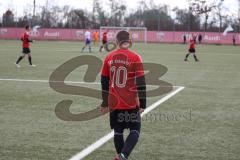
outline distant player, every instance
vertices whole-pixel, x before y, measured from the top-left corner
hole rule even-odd
[[[198,36],[198,43],[201,44],[202,42],[202,35],[200,33]]]
[[[90,54],[91,52],[91,34],[90,29],[86,31],[84,35],[85,39],[85,45],[83,47],[81,52],[83,52],[86,47],[88,47],[89,51]]]
[[[236,46],[236,39],[234,34],[232,37],[233,46]]]
[[[105,31],[102,36],[102,45],[100,47],[99,51],[102,52],[102,50],[104,47],[105,49],[107,44],[108,40],[107,42],[107,37],[108,31]]]
[[[93,37],[94,45],[98,44],[99,40],[99,32],[98,31],[94,31],[93,33]]]
[[[183,44],[186,44],[187,39],[185,33],[183,36]]]
[[[143,112],[146,107],[146,86],[144,72],[141,58],[138,54],[133,52],[128,49],[131,43],[128,31],[121,31],[117,34],[116,38],[118,49],[108,54],[105,59],[102,69],[101,77],[102,91],[102,95],[103,101],[100,110],[103,114],[110,110],[110,126],[114,131],[114,142],[117,155],[114,160],[127,160],[130,154],[133,150],[138,141],[140,133],[141,123],[141,118],[140,114]],[[130,129],[130,132],[125,141],[124,142],[124,138],[123,133],[125,129]]]
[[[196,56],[196,55],[195,51],[196,52],[195,48],[196,42],[196,38],[193,34],[190,40],[189,49],[187,55],[186,53],[185,61],[188,61],[188,56],[191,54],[193,54],[193,56],[196,62],[199,61]]]
[[[28,59],[29,63],[30,66],[34,67],[37,65],[33,65],[32,62],[32,58],[30,48],[30,42],[32,42],[34,41],[29,39],[29,34],[30,30],[31,30],[29,25],[28,25],[25,27],[25,31],[21,38],[22,44],[22,55],[20,55],[15,64],[17,68],[20,68],[19,62],[26,56],[24,55],[28,55]]]

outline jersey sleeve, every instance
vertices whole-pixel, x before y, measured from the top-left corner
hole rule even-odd
[[[106,57],[103,64],[101,74],[103,76],[109,77],[110,76],[109,69],[110,71],[109,67],[108,62],[108,57]]]
[[[144,75],[144,70],[141,56],[138,55],[135,62],[135,75],[136,77],[140,77]]]

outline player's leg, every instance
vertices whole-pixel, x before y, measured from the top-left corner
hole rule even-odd
[[[99,41],[98,37],[97,39],[96,37],[96,45],[98,45]]]
[[[102,50],[104,46],[103,42],[100,47],[99,52],[102,52]]]
[[[193,56],[196,62],[199,61],[195,53],[196,52],[193,52]]]
[[[99,51],[102,52],[103,46],[104,45],[101,45]]]
[[[86,45],[88,46],[89,53],[91,53],[91,45],[90,44]]]
[[[28,55],[28,61],[30,66],[35,67],[37,66],[33,64],[32,63],[32,57],[30,52],[26,55]]]
[[[124,138],[123,131],[124,131],[123,129],[119,127],[115,127],[114,130],[114,143],[117,154],[120,154],[124,146]]]
[[[102,48],[103,49],[106,47],[107,41],[103,40],[102,43],[102,44],[99,51],[102,52]]]
[[[82,48],[81,52],[83,52],[86,46],[85,44]]]
[[[16,64],[20,64],[19,63],[25,56],[25,54],[21,54],[23,55],[20,55],[16,62]]]
[[[107,42],[105,42],[103,46],[104,50],[106,50],[107,44]]]
[[[110,112],[110,125],[113,130],[114,130],[114,144],[116,151],[118,155],[120,154],[124,146],[124,139],[123,134],[124,128],[123,123],[119,118],[119,114],[120,114],[122,113],[117,110],[114,110]]]
[[[188,58],[190,54],[190,52],[188,52],[185,57],[184,61],[188,61]]]
[[[87,40],[85,40],[85,43],[83,47],[82,48],[81,52],[83,52],[85,48],[87,45]]]
[[[131,118],[130,119],[129,126],[130,132],[124,144],[124,146],[120,155],[120,160],[123,159],[127,159],[133,150],[138,141],[140,134],[141,122],[141,118],[139,110],[137,109],[132,111],[128,113],[130,113],[130,117],[133,117]],[[134,114],[135,114],[135,116],[131,116]]]
[[[94,38],[94,46],[95,46],[97,42],[96,38]]]
[[[20,62],[25,56],[26,52],[26,48],[23,48],[22,53],[17,60],[15,64],[19,69],[20,66],[19,64]]]
[[[190,54],[195,52],[195,49],[191,48],[188,50],[188,52],[185,57],[185,61],[187,61]]]
[[[91,42],[92,41],[88,40],[88,45],[89,53],[91,53]]]

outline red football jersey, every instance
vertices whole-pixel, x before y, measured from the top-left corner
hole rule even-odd
[[[135,109],[138,105],[139,107],[139,100],[137,92],[137,88],[135,79],[138,77],[143,76],[144,74],[143,66],[141,58],[139,55],[131,51],[123,49],[119,49],[117,50],[112,52],[105,58],[104,63],[102,69],[102,76],[106,76],[109,77],[109,89],[108,104],[111,110],[112,109]]]
[[[196,40],[192,39],[191,38],[189,48],[191,49],[195,49],[195,41]]]
[[[27,32],[25,32],[22,37],[21,40],[22,38],[22,47],[25,48],[29,48],[30,47],[29,40],[29,33]]]
[[[107,32],[104,32],[103,34],[102,41],[107,41]]]

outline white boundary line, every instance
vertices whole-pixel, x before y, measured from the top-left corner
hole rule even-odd
[[[106,135],[95,142],[75,155],[71,158],[68,160],[81,160],[103,145],[107,142],[113,138],[114,134],[114,133],[112,130],[110,133],[106,134]],[[157,107],[161,104],[166,101],[179,92],[185,88],[186,87],[180,86],[177,89],[171,92],[151,105],[152,106],[147,107],[143,113],[142,112],[141,117],[148,113]]]
[[[103,145],[114,137],[114,132],[112,131],[106,135],[95,142],[80,152],[78,153],[70,159],[68,160],[81,160]],[[156,102],[151,105],[152,106],[147,107],[143,113],[142,112],[141,117],[148,113],[157,107],[161,104],[166,101],[179,92],[185,88],[186,87],[180,86],[173,86],[174,88],[178,88],[176,89],[160,99]],[[49,80],[39,80],[21,79],[6,79],[0,78],[0,81],[4,81],[21,82],[36,82],[45,83],[49,83]],[[64,81],[65,83],[80,84],[92,84],[97,85],[101,83],[97,82],[90,82],[74,81]],[[60,81],[52,81],[55,82],[62,82]]]
[[[4,81],[15,82],[34,82],[45,83],[49,83],[50,81],[48,80],[42,80],[26,79],[10,79],[0,78],[0,81]],[[75,81],[64,81],[64,83],[75,84],[86,84],[99,85],[102,83],[98,82],[91,82]],[[63,81],[51,81],[52,82],[57,82],[55,83],[61,82]],[[183,86],[173,86],[174,88],[181,87]],[[149,86],[153,86],[155,85],[151,85]]]

